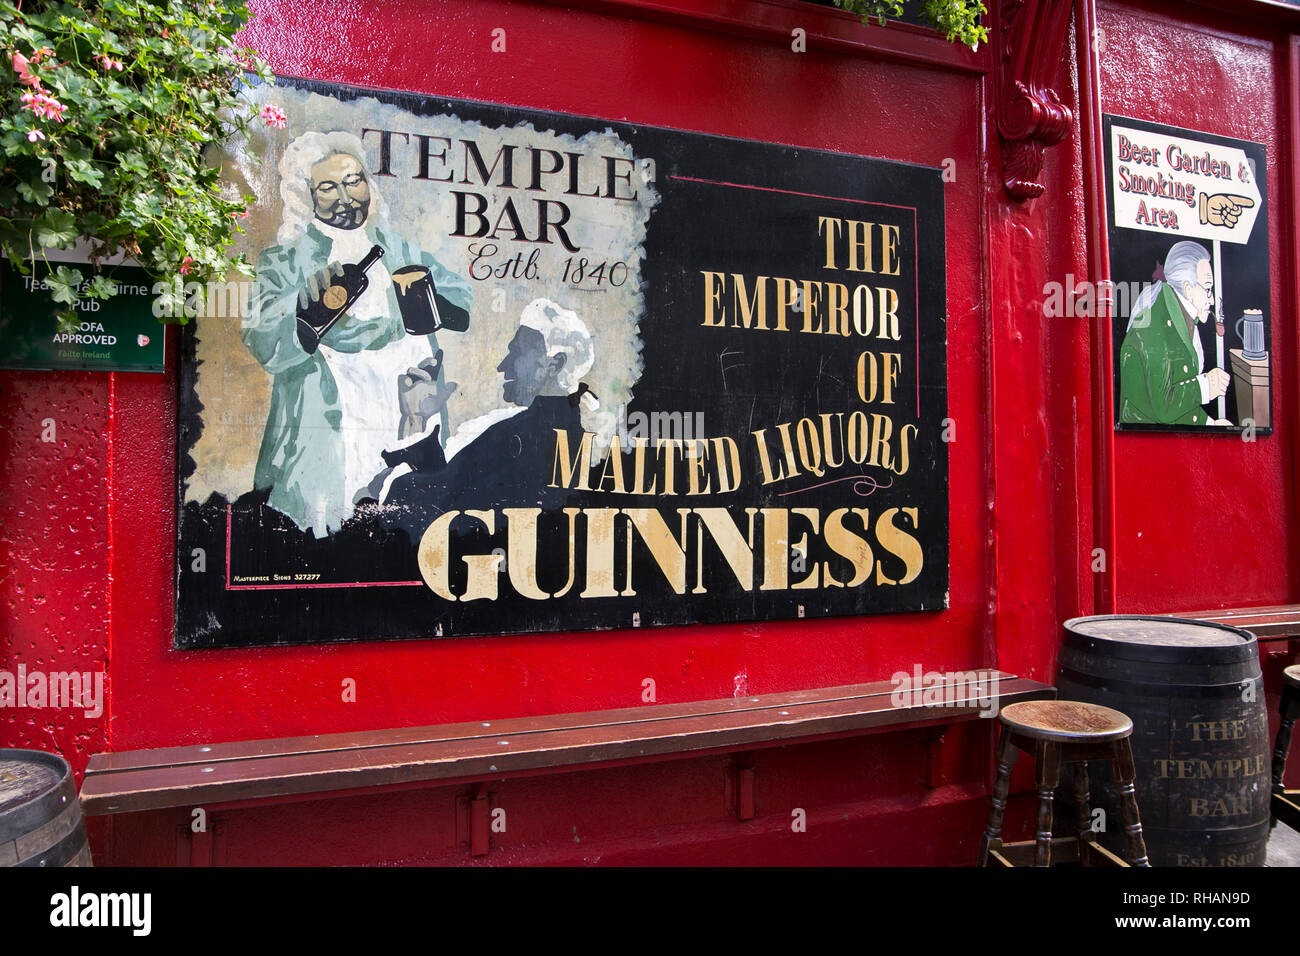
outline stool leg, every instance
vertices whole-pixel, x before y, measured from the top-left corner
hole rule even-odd
[[[1275,792],[1283,790],[1283,779],[1294,726],[1300,706],[1290,699],[1291,695],[1284,692],[1281,708],[1281,721],[1275,744],[1272,765],[1272,784]]]
[[[1293,694],[1287,686],[1283,691],[1280,707],[1281,720],[1275,743],[1272,764],[1272,793],[1283,793],[1285,789],[1283,781],[1288,754],[1292,739],[1293,728],[1300,711],[1300,695]],[[1270,814],[1270,829],[1275,828],[1278,822],[1277,814]]]
[[[1035,750],[1036,765],[1035,770],[1036,784],[1039,801],[1037,822],[1035,867],[1047,867],[1051,865],[1051,853],[1054,793],[1059,781],[1059,763],[1060,749],[1057,744],[1047,741],[1038,741]]]
[[[1120,791],[1122,816],[1125,824],[1126,856],[1133,867],[1150,867],[1143,836],[1135,790],[1135,768],[1129,741],[1125,738],[1114,743],[1114,755],[1111,761],[1112,771]]]
[[[992,796],[992,803],[990,815],[986,829],[981,839],[978,866],[987,866],[990,846],[1000,846],[1003,820],[1009,788],[1009,779],[1012,768],[1018,756],[1018,750],[1012,741],[1012,733],[1004,727],[1001,734],[997,756],[998,773]]]
[[[1072,762],[1074,774],[1074,796],[1076,807],[1076,826],[1080,866],[1088,866],[1090,860],[1088,846],[1092,840],[1091,810],[1089,804],[1089,779],[1087,762],[1082,760]]]

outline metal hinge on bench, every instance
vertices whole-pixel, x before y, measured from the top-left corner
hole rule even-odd
[[[473,784],[469,792],[458,796],[456,800],[456,826],[458,846],[474,857],[487,855],[494,844],[491,834],[491,798],[485,783]]]
[[[756,770],[752,753],[743,752],[735,755],[727,772],[727,802],[733,816],[740,821],[753,820],[757,816],[756,799]]]
[[[224,865],[226,857],[225,822],[217,821],[208,818],[201,829],[195,831],[193,822],[180,825],[177,829],[177,866],[186,867],[207,867]]]

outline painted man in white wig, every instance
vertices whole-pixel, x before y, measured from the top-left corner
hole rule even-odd
[[[440,427],[432,418],[416,442],[406,442],[382,456],[392,470],[384,485],[385,520],[406,528],[416,541],[435,515],[450,509],[539,506],[545,510],[561,507],[570,492],[550,487],[558,431],[565,432],[572,452],[582,444],[581,402],[595,400],[581,379],[594,365],[594,349],[590,330],[577,314],[545,299],[536,299],[521,312],[519,326],[497,371],[504,375],[502,396],[506,406],[463,424],[444,446],[437,440]],[[432,394],[432,384],[408,381],[405,386]],[[422,404],[408,394],[403,405],[408,408]],[[437,402],[423,405],[426,414],[436,411]]]
[[[1196,241],[1179,241],[1171,247],[1152,284],[1144,289],[1132,306],[1131,317],[1120,352],[1120,401],[1119,418],[1120,422],[1189,425],[1230,424],[1211,417],[1203,406],[1225,393],[1230,377],[1222,368],[1204,369],[1205,358],[1196,325],[1208,321],[1214,299],[1213,276],[1209,252]]]
[[[366,168],[362,142],[352,134],[308,132],[289,144],[279,165],[284,212],[277,243],[259,255],[252,306],[241,330],[243,341],[274,380],[270,408],[255,471],[254,490],[269,490],[268,504],[320,538],[342,524],[364,496],[381,452],[398,441],[400,426],[398,381],[410,368],[429,367],[438,349],[435,334],[407,334],[399,309],[392,274],[407,266],[425,265],[436,288],[437,306],[450,326],[466,327],[471,301],[470,285],[390,229],[384,204]],[[299,338],[296,312],[319,300],[345,265],[359,263],[376,244],[385,252],[367,271],[368,287],[313,349]]]

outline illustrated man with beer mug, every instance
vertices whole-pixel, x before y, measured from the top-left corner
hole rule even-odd
[[[271,404],[255,470],[254,490],[269,490],[268,504],[320,538],[351,516],[356,502],[372,497],[367,487],[381,452],[403,436],[401,383],[414,375],[442,383],[436,330],[465,331],[473,298],[469,284],[390,228],[384,202],[366,169],[362,141],[347,132],[308,132],[290,142],[279,165],[284,212],[276,243],[259,255],[251,307],[240,332],[248,349],[273,378]]]
[[[1230,425],[1227,420],[1213,419],[1204,406],[1225,393],[1231,377],[1221,368],[1204,369],[1205,357],[1196,325],[1208,321],[1215,300],[1210,252],[1197,242],[1181,240],[1172,246],[1153,279],[1134,302],[1129,323],[1120,352],[1120,401],[1119,418],[1121,422],[1193,425]]]

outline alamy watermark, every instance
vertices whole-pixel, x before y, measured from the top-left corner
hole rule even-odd
[[[154,298],[152,309],[154,316],[159,319],[208,318],[244,318],[249,315],[252,298],[252,282],[247,280],[229,282],[211,281],[204,283],[183,280],[181,276],[174,276],[170,282],[157,282],[151,287]]]
[[[1154,283],[1150,282],[1101,280],[1097,282],[1077,277],[1070,272],[1064,282],[1050,281],[1043,285],[1043,314],[1048,317],[1101,317],[1128,316],[1133,305],[1144,290]]]
[[[0,670],[0,707],[27,708],[81,709],[87,718],[97,718],[103,714],[105,671],[73,672],[28,670],[25,664],[20,663],[15,671]]]
[[[997,672],[983,671],[961,671],[949,672],[923,671],[922,665],[915,663],[911,674],[901,671],[894,673],[891,678],[894,689],[891,695],[891,705],[895,707],[966,707],[978,705],[980,718],[996,717],[999,704],[999,678]]]
[[[93,927],[128,928],[136,937],[147,936],[151,933],[152,894],[148,892],[106,892],[82,891],[78,885],[72,885],[68,891],[53,894],[50,899],[51,909],[49,918],[50,926],[64,928]]]
[[[640,411],[628,412],[625,405],[620,405],[617,414],[617,425],[620,447],[627,449],[636,439],[646,439],[650,448],[656,448],[659,440],[674,440],[685,444],[685,454],[694,458],[696,451],[696,443],[705,438],[704,412],[658,411],[646,412]]]

